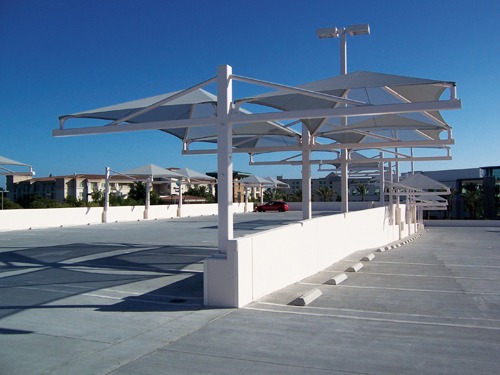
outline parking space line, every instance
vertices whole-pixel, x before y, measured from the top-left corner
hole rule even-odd
[[[432,266],[438,266],[443,267],[443,264],[418,263],[408,262],[383,261],[375,260],[372,262],[377,264],[381,263],[387,264],[408,265],[413,265]],[[480,268],[487,268],[500,269],[500,266],[492,266],[464,264],[446,264],[446,267],[459,267]]]
[[[471,277],[463,276],[447,276],[435,275],[413,274],[401,274],[387,273],[383,273],[369,272],[363,271],[363,275],[389,276],[393,276],[414,277],[437,278],[446,279],[460,279],[475,280],[496,281],[500,281],[500,279],[486,278]]]
[[[500,293],[476,292],[459,291],[445,290],[420,289],[406,288],[397,288],[369,286],[361,286],[347,285],[343,284],[342,287],[347,288],[367,289],[388,290],[402,291],[419,292],[443,293],[453,294],[476,295],[500,295]]]
[[[495,323],[500,323],[500,319],[495,319],[479,318],[471,317],[465,318],[452,316],[430,315],[425,314],[403,313],[393,312],[379,311],[367,310],[351,309],[330,307],[314,306],[307,306],[307,310],[325,310],[329,311],[333,310],[348,313],[368,313],[378,315],[383,315],[388,316],[390,315],[407,316],[418,318],[432,318],[460,320],[475,321],[483,321]],[[266,305],[284,308],[286,305],[277,303],[270,302],[260,301],[256,303],[259,305]]]
[[[477,329],[485,330],[500,331],[500,327],[490,326],[485,326],[464,324],[437,322],[425,322],[413,320],[403,319],[376,318],[370,317],[362,317],[349,315],[320,313],[308,311],[301,311],[301,309],[305,309],[305,307],[293,307],[293,310],[281,309],[280,310],[274,309],[269,309],[250,306],[243,309],[265,312],[285,314],[309,316],[323,317],[327,317],[339,319],[345,319],[367,321],[385,322],[389,323],[434,326],[461,328],[472,329],[479,330]],[[307,310],[316,309],[307,307]]]

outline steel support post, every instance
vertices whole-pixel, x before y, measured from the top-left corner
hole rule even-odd
[[[247,213],[248,211],[248,196],[249,194],[248,187],[245,186],[244,190],[245,194],[244,199],[245,204],[244,207],[244,212]]]
[[[310,150],[311,136],[309,131],[307,127],[302,123],[302,211],[304,220],[311,219],[312,217],[312,205],[311,200],[312,196],[311,187],[311,169],[310,156],[311,152]]]
[[[217,77],[217,92],[218,96],[217,109],[217,126],[218,130],[217,141],[218,183],[218,247],[220,252],[226,253],[228,248],[228,242],[233,239],[233,180],[232,145],[232,125],[229,121],[229,117],[232,103],[232,79],[231,81],[232,68],[227,65],[218,66]]]
[[[341,209],[342,213],[348,213],[348,194],[349,190],[348,173],[348,150],[342,148],[341,153]]]
[[[102,221],[103,223],[107,223],[107,215],[109,206],[110,182],[110,168],[106,166],[105,171],[105,185],[104,200],[104,204],[102,216]]]
[[[182,217],[182,198],[183,200],[182,191],[182,180],[179,180],[179,197],[177,211],[177,217]]]
[[[384,162],[381,161],[379,164],[380,184],[379,190],[380,192],[380,206],[384,206],[385,204],[385,179],[384,166]],[[383,160],[384,154],[385,153],[381,152],[380,155],[381,160]]]
[[[342,149],[341,152],[341,209],[342,213],[347,213],[349,204],[348,203],[348,194],[349,190],[348,175],[348,149]],[[342,32],[340,35],[340,74],[343,75],[347,74],[347,52],[346,33]],[[341,126],[347,126],[347,117],[341,117]],[[347,105],[341,105],[344,107]]]
[[[153,177],[148,177],[146,184],[146,195],[145,208],[144,212],[143,217],[145,220],[149,219],[149,211],[151,194],[152,178]]]
[[[342,32],[339,37],[340,41],[340,75],[347,74],[347,52],[346,33]]]

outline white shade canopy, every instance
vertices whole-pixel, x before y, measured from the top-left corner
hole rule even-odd
[[[274,187],[278,187],[287,188],[290,186],[284,182],[281,181],[272,177],[265,177],[266,180],[270,181],[273,185]]]
[[[36,173],[33,170],[31,165],[20,162],[1,156],[0,157],[0,175],[27,175],[32,176]],[[19,169],[16,167],[28,167],[28,172],[13,171]],[[15,170],[11,170],[12,167]]]
[[[135,131],[140,130],[142,125],[146,131],[151,126],[173,135],[183,141],[186,148],[198,143],[217,144],[217,128],[215,119],[217,108],[217,97],[209,92],[202,89],[197,89],[188,93],[178,91],[118,104],[59,117],[60,126],[64,127],[69,120],[82,119],[92,119],[113,121],[101,128],[98,132],[109,130],[115,131],[125,124],[132,124],[137,125]],[[299,144],[299,136],[295,131],[286,128],[275,122],[269,121],[258,121],[260,122],[247,124],[243,123],[233,125],[233,147],[238,148],[254,148],[276,146],[295,146]],[[177,127],[167,126],[168,122],[189,119],[207,119],[205,126],[191,126],[181,124]],[[251,113],[242,109],[243,115]],[[165,123],[165,128],[161,128],[161,123]],[[77,121],[71,121],[73,127]]]
[[[20,162],[14,160],[1,156],[0,157],[0,165],[13,166],[30,166],[30,165]]]
[[[273,187],[274,185],[272,182],[265,178],[259,176],[253,175],[251,175],[247,177],[237,181],[239,182],[237,183],[243,184],[247,186],[254,187]]]
[[[399,182],[400,185],[414,189],[424,191],[429,190],[433,190],[435,195],[437,191],[449,191],[449,187],[427,176],[420,173],[415,173],[417,174],[412,175]]]
[[[239,100],[240,103],[251,103],[271,107],[283,111],[302,111],[316,109],[337,108],[344,105],[360,109],[364,107],[409,103],[422,103],[438,101],[445,90],[454,87],[454,83],[450,82],[362,71],[360,71],[295,86],[308,92],[294,92],[284,89]],[[301,120],[313,135],[330,139],[338,143],[359,143],[431,140],[438,140],[441,132],[450,128],[438,111],[414,111],[407,113],[386,113],[374,115],[363,115],[364,109],[357,115],[349,116],[347,125],[341,124],[341,116],[325,118],[305,118]],[[314,92],[314,96],[307,93]],[[327,94],[322,96],[317,94]]]
[[[186,180],[191,183],[202,183],[200,182],[209,183],[216,183],[216,178],[207,175],[197,171],[187,168],[180,168],[178,169],[171,169],[171,171],[182,176],[182,179]]]
[[[232,153],[237,152],[248,152],[251,157],[257,153],[292,151],[300,151],[302,155],[304,190],[302,210],[304,219],[311,219],[310,168],[312,151],[335,151],[341,148],[344,160],[342,168],[342,179],[347,180],[348,150],[412,147],[440,147],[453,143],[450,128],[442,119],[439,110],[461,108],[461,101],[456,96],[455,83],[367,72],[358,72],[311,83],[297,87],[282,85],[233,74],[232,69],[228,64],[217,67],[217,76],[190,88],[174,94],[148,106],[144,103],[141,108],[129,108],[128,114],[114,120],[105,126],[90,126],[75,128],[64,127],[67,120],[80,117],[101,118],[103,112],[111,112],[115,110],[128,110],[122,105],[60,117],[59,128],[52,131],[53,136],[70,136],[150,130],[161,130],[175,135],[183,141],[183,152],[191,151],[190,144],[203,142],[218,146],[208,151],[217,153],[219,227],[218,240],[222,252],[226,252],[233,237],[232,187],[233,165]],[[278,91],[235,101],[233,96],[233,80],[273,88]],[[164,115],[160,121],[155,118],[145,118],[143,122],[133,122],[141,116],[165,106],[172,106],[182,95],[184,99],[178,104],[184,109],[181,120]],[[217,82],[217,92],[216,111],[214,98],[189,100],[188,97],[212,82]],[[259,104],[281,110],[262,110],[248,115],[240,106],[245,103]],[[211,113],[199,117],[195,116],[197,104],[211,104]],[[414,121],[411,126],[396,117],[392,126],[387,119],[382,123],[376,121],[383,115],[403,117],[405,121]],[[347,184],[342,184],[343,212],[347,212]],[[406,131],[421,139],[402,143],[402,134]],[[441,133],[447,131],[447,139],[439,139],[433,132]],[[444,100],[440,97],[446,89],[450,92],[449,99]],[[356,121],[364,117],[368,124],[356,126]],[[351,144],[349,138],[357,137],[356,144]],[[323,145],[319,137],[323,137],[329,142]],[[274,121],[288,121],[283,126]],[[300,132],[294,129],[294,125],[301,126]],[[199,153],[209,153],[204,149],[198,149]],[[265,143],[274,143],[267,148]],[[376,142],[365,142],[375,138]],[[345,126],[338,130],[338,125]]]
[[[181,179],[183,176],[179,173],[173,172],[166,169],[153,164],[150,164],[139,167],[123,172],[121,174],[132,176],[141,176],[155,178],[166,178]]]

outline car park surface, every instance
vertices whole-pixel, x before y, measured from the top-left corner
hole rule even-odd
[[[0,374],[235,374],[275,373],[300,374],[494,374],[500,366],[500,275],[499,228],[431,228],[412,242],[376,255],[339,285],[329,285],[324,282],[358,262],[374,249],[355,253],[321,272],[239,309],[223,309],[202,307],[202,261],[216,252],[217,224],[216,216],[27,231],[3,232],[0,248]],[[300,219],[301,213],[291,212],[286,215],[276,213],[235,215],[235,236],[245,235]],[[306,306],[292,306],[289,302],[312,289],[320,289],[321,296]]]

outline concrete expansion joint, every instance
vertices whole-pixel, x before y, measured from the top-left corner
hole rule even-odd
[[[349,277],[344,273],[342,273],[337,275],[331,279],[325,282],[325,284],[330,285],[338,285],[347,279]]]
[[[291,302],[290,301],[289,305],[300,306],[306,306],[315,300],[322,295],[322,291],[316,288],[305,293]]]

